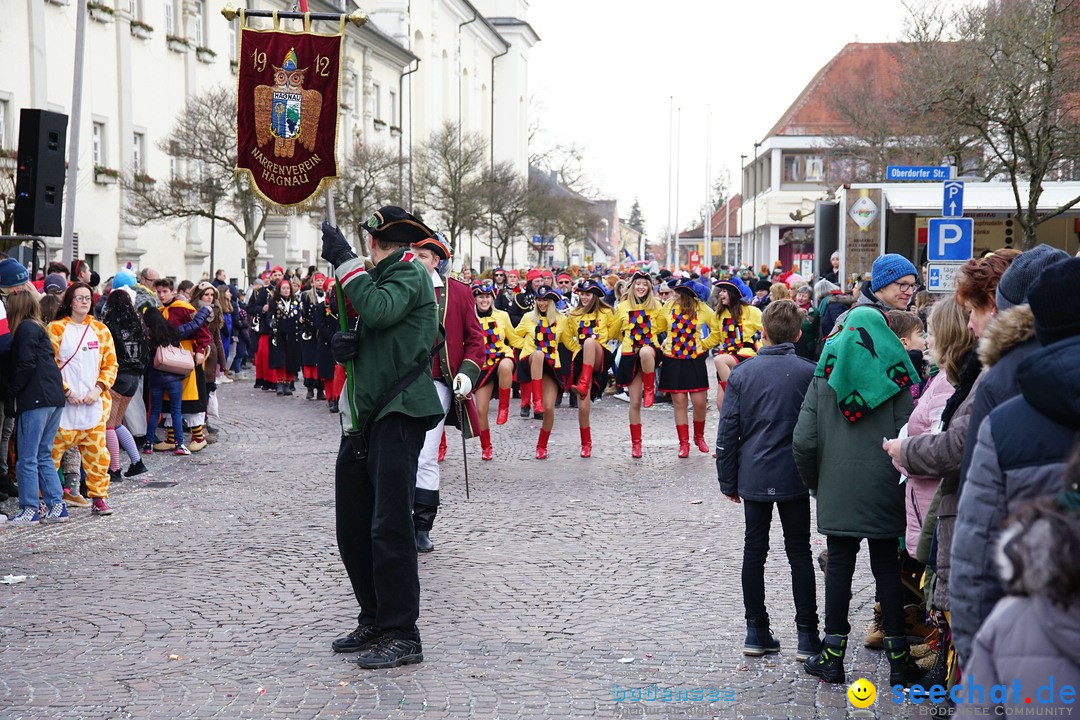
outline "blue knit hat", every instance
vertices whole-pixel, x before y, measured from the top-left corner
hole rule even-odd
[[[115,289],[123,287],[134,288],[136,281],[135,277],[129,270],[122,269],[117,272],[112,281],[112,288]]]
[[[899,254],[891,253],[878,257],[873,263],[871,275],[871,290],[875,292],[903,277],[910,275],[918,278],[917,270],[911,261]]]
[[[13,258],[6,258],[0,261],[0,288],[5,289],[22,285],[29,282],[29,274],[27,270],[23,265]]]

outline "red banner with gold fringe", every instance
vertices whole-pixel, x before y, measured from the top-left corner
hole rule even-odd
[[[238,60],[237,138],[238,142],[237,170],[248,172],[257,192],[275,206],[292,207],[306,203],[337,177],[336,152],[342,36],[277,30],[257,30],[243,27]]]

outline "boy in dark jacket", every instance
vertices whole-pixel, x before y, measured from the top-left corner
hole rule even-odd
[[[792,436],[802,402],[815,371],[814,364],[796,355],[794,345],[801,335],[802,318],[797,305],[788,299],[771,302],[764,312],[762,345],[757,356],[737,366],[729,376],[717,439],[717,470],[721,491],[734,502],[743,504],[746,525],[742,569],[742,584],[747,632],[743,653],[752,657],[778,652],[781,644],[771,634],[765,603],[764,571],[774,502],[777,506],[785,540],[785,548],[791,569],[798,635],[796,658],[802,661],[820,651],[815,583],[810,545],[810,496],[796,468],[791,450]]]

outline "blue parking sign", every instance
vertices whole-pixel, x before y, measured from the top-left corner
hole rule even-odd
[[[972,258],[973,252],[973,230],[974,220],[970,218],[933,218],[928,221],[928,238],[927,257],[929,261],[965,261]]]

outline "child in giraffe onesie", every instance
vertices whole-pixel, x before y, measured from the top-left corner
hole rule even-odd
[[[90,316],[92,297],[90,287],[77,281],[66,289],[58,315],[59,319],[49,324],[48,331],[63,378],[66,402],[52,452],[53,461],[58,465],[66,449],[77,447],[81,454],[93,514],[109,515],[113,512],[107,502],[109,480],[108,469],[110,460],[105,439],[106,420],[109,416],[111,403],[108,391],[116,377],[118,367],[113,338],[107,327]]]

